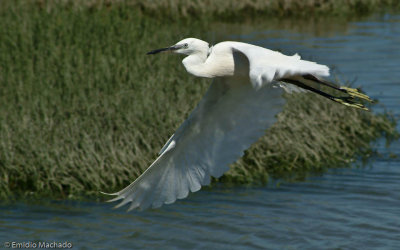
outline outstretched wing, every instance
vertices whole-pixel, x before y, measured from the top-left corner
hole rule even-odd
[[[257,90],[251,86],[248,77],[228,77],[226,78],[216,78],[199,104],[162,149],[158,158],[141,176],[126,188],[113,194],[118,196],[110,201],[123,200],[117,207],[131,202],[129,210],[136,208],[144,209],[150,207],[158,207],[165,203],[172,203],[177,199],[187,198],[188,193],[198,191],[202,185],[210,184],[210,176],[219,177],[229,169],[229,164],[237,160],[247,148],[266,132],[264,131],[276,121],[275,115],[280,112],[283,106],[282,89],[274,88],[270,85],[266,85]]]
[[[303,60],[301,58],[298,54],[291,56],[287,56],[279,52],[253,45],[239,42],[227,42],[235,52],[239,52],[246,56],[250,64],[249,76],[253,86],[258,89],[265,84],[279,79],[308,74],[316,76],[329,76],[329,69],[327,66],[318,64],[314,62]],[[294,87],[290,85],[282,85],[282,87]]]

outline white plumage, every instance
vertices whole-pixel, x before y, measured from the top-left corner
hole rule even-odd
[[[117,196],[110,201],[123,200],[117,207],[130,203],[129,210],[136,208],[144,209],[150,207],[156,208],[164,204],[171,204],[177,199],[185,198],[189,193],[198,191],[202,185],[210,184],[210,176],[219,177],[229,169],[229,165],[242,156],[244,151],[260,138],[264,134],[266,129],[274,123],[276,114],[281,111],[284,103],[280,86],[289,92],[303,90],[304,86],[299,87],[291,84],[301,80],[304,75],[315,77],[315,81],[320,81],[319,77],[329,75],[329,67],[303,60],[297,55],[289,56],[257,46],[238,42],[222,42],[210,48],[206,42],[193,38],[187,38],[170,47],[156,50],[147,53],[152,55],[162,51],[173,51],[187,56],[183,61],[186,70],[193,75],[200,77],[214,78],[213,82],[205,95],[187,119],[176,131],[161,150],[159,156],[151,166],[131,184],[121,191],[111,194]],[[281,81],[287,79],[286,83]]]

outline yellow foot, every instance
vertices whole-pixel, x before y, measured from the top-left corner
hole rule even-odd
[[[368,111],[370,110],[362,104],[358,103],[351,103],[339,98],[333,98],[332,100],[341,104],[347,106],[360,109]]]
[[[340,89],[345,90],[350,96],[359,98],[365,100],[369,102],[373,102],[373,100],[368,96],[360,92],[358,89],[346,87],[340,87]]]

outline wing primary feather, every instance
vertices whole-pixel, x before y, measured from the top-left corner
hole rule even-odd
[[[100,192],[105,194],[107,195],[116,196],[118,196],[112,199],[108,200],[106,201],[108,202],[112,202],[117,201],[121,199],[126,199],[127,195],[125,194],[132,192],[132,190],[134,190],[135,185],[142,179],[145,174],[150,172],[153,167],[160,159],[165,154],[162,154],[139,176],[136,180],[129,185],[123,189],[117,192],[113,193],[108,193]]]
[[[159,170],[160,171],[161,171],[158,176],[160,176],[159,180],[157,182],[154,186],[152,186],[151,190],[145,194],[146,195],[142,197],[142,199],[135,198],[131,205],[128,209],[128,211],[130,211],[135,208],[140,206],[141,209],[145,209],[150,206],[155,207],[157,206],[152,205],[155,203],[160,204],[158,203],[163,203],[162,197],[160,197],[161,191],[160,193],[160,188],[161,188],[165,185],[165,181],[166,177],[171,169],[170,167],[166,167]],[[136,198],[140,195],[136,194],[135,196]]]
[[[168,147],[175,134],[173,134],[168,140],[159,152],[158,155],[161,155]]]

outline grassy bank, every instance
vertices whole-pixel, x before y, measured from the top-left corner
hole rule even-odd
[[[48,6],[51,2],[41,1],[40,6],[33,7],[25,1],[7,1],[0,9],[0,199],[10,198],[16,195],[28,196],[32,195],[76,198],[82,195],[98,194],[98,190],[109,191],[121,188],[133,180],[154,160],[159,149],[194,107],[211,82],[189,76],[182,67],[178,56],[147,57],[144,52],[162,45],[172,44],[187,35],[206,39],[209,23],[195,18],[171,25],[158,18],[153,18],[143,15],[144,10],[134,7],[84,8],[79,11],[59,5]],[[269,176],[277,177],[323,170],[325,166],[337,166],[343,164],[358,153],[370,150],[369,142],[383,134],[394,135],[394,124],[389,116],[372,114],[342,107],[315,97],[289,96],[288,103],[296,101],[297,105],[288,105],[280,117],[278,124],[247,153],[222,180],[242,183],[265,180]],[[301,138],[306,138],[314,143],[301,143]],[[318,112],[311,112],[318,107]]]
[[[94,10],[104,8],[108,8],[124,6],[137,9],[143,14],[155,18],[167,20],[178,20],[184,18],[220,18],[227,19],[231,21],[256,18],[285,17],[335,16],[349,17],[356,15],[364,15],[377,12],[383,10],[392,10],[400,8],[400,2],[397,0],[309,0],[305,1],[289,0],[276,1],[272,0],[201,0],[194,1],[178,0],[93,0],[57,0],[53,1],[45,0],[33,0],[36,5],[49,11],[56,9],[60,6],[76,9],[89,9]]]

